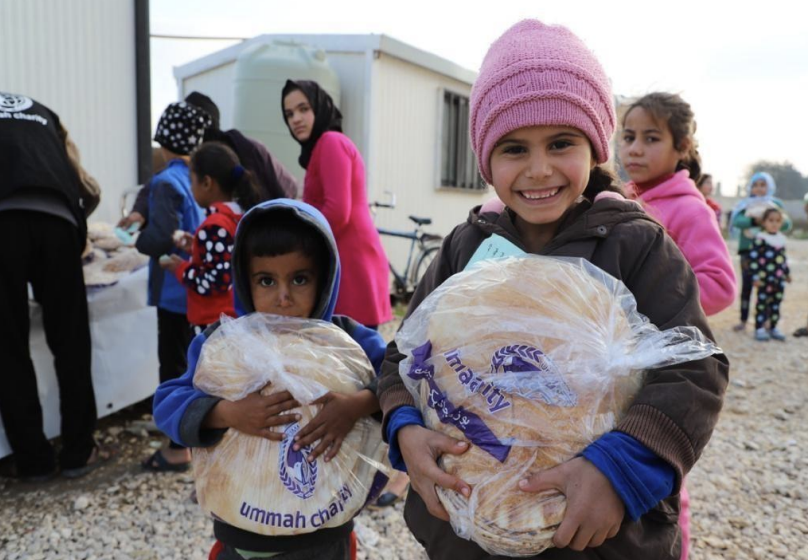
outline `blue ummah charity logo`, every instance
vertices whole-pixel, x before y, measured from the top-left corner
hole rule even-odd
[[[301,430],[299,425],[296,421],[285,430],[279,457],[279,476],[281,481],[288,490],[301,499],[307,499],[313,495],[317,479],[318,468],[316,460],[311,462],[307,460],[312,451],[312,444],[295,451],[294,447],[294,436]]]

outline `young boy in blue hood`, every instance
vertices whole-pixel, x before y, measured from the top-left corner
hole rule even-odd
[[[232,261],[236,308],[242,315],[256,311],[286,316],[315,318],[330,321],[344,330],[363,347],[377,374],[384,356],[385,343],[379,334],[346,317],[333,315],[339,284],[339,259],[333,235],[323,215],[308,204],[287,199],[276,199],[256,206],[244,215],[237,229]],[[300,415],[284,413],[301,405],[286,390],[266,396],[254,393],[239,401],[232,402],[211,396],[193,387],[193,377],[203,344],[216,328],[216,323],[194,339],[188,350],[188,370],[181,378],[161,384],[154,398],[154,421],[172,440],[190,447],[209,447],[219,442],[227,429],[234,428],[244,433],[280,442],[283,434],[273,428],[299,420]],[[270,537],[249,532],[214,519],[214,534],[218,540],[209,558],[220,560],[238,560],[243,558],[308,559],[349,559],[352,523],[297,536]],[[317,401],[323,407],[312,421],[301,430],[296,449],[321,440],[312,453],[313,459],[324,453],[326,462],[335,456],[344,438],[358,419],[380,411],[375,386],[353,394],[329,393]]]

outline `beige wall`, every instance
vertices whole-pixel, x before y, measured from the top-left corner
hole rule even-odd
[[[102,189],[101,204],[90,220],[117,221],[120,196],[125,189],[136,186],[137,174],[134,1],[72,0],[68,2],[49,0],[0,1],[0,51],[3,55],[0,71],[0,89],[34,98],[56,112],[80,149],[84,167],[99,181]]]
[[[376,218],[376,226],[393,229],[413,229],[408,217],[412,214],[433,219],[433,224],[424,230],[445,235],[456,225],[465,220],[471,208],[494,196],[492,191],[463,191],[439,188],[438,157],[439,149],[441,99],[438,94],[443,87],[464,95],[469,95],[471,86],[382,53],[373,63],[373,90],[371,100],[372,127],[370,133],[368,189],[369,200],[387,200],[386,189],[396,194],[397,206],[395,210],[379,209]],[[382,240],[390,259],[397,268],[403,268],[409,248],[408,242],[383,236]]]

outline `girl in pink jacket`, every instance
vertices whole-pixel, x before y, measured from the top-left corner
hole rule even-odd
[[[292,135],[301,145],[300,165],[306,170],[303,195],[303,201],[312,205],[324,214],[334,234],[340,256],[342,273],[335,313],[348,316],[360,323],[374,328],[392,318],[390,298],[388,261],[378,233],[372,221],[367,200],[364,163],[361,155],[351,140],[341,132],[342,115],[331,98],[315,81],[286,81],[282,94],[284,119]]]
[[[707,316],[713,315],[732,305],[736,291],[736,279],[730,255],[712,211],[694,182],[701,175],[700,159],[695,138],[695,119],[689,104],[676,94],[651,93],[632,103],[624,114],[619,150],[622,165],[630,178],[627,189],[632,197],[640,201],[649,213],[662,223],[693,269],[699,283],[701,304]]]
[[[632,103],[624,113],[619,149],[620,162],[632,181],[625,186],[629,195],[643,204],[647,212],[660,222],[680,249],[696,275],[700,291],[700,303],[707,316],[713,315],[732,305],[736,291],[736,279],[731,259],[714,214],[694,182],[701,174],[700,158],[694,133],[696,127],[693,113],[689,105],[679,95],[664,93],[651,93]],[[688,558],[689,544],[689,496],[683,483],[681,490],[680,526],[682,530],[682,560]]]

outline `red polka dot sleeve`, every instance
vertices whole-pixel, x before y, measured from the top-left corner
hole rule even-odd
[[[231,288],[232,282],[231,259],[234,243],[234,239],[223,227],[216,225],[208,225],[200,228],[197,233],[195,239],[194,257],[188,266],[182,271],[182,281],[188,288],[193,290],[200,295],[207,295],[226,292]]]

